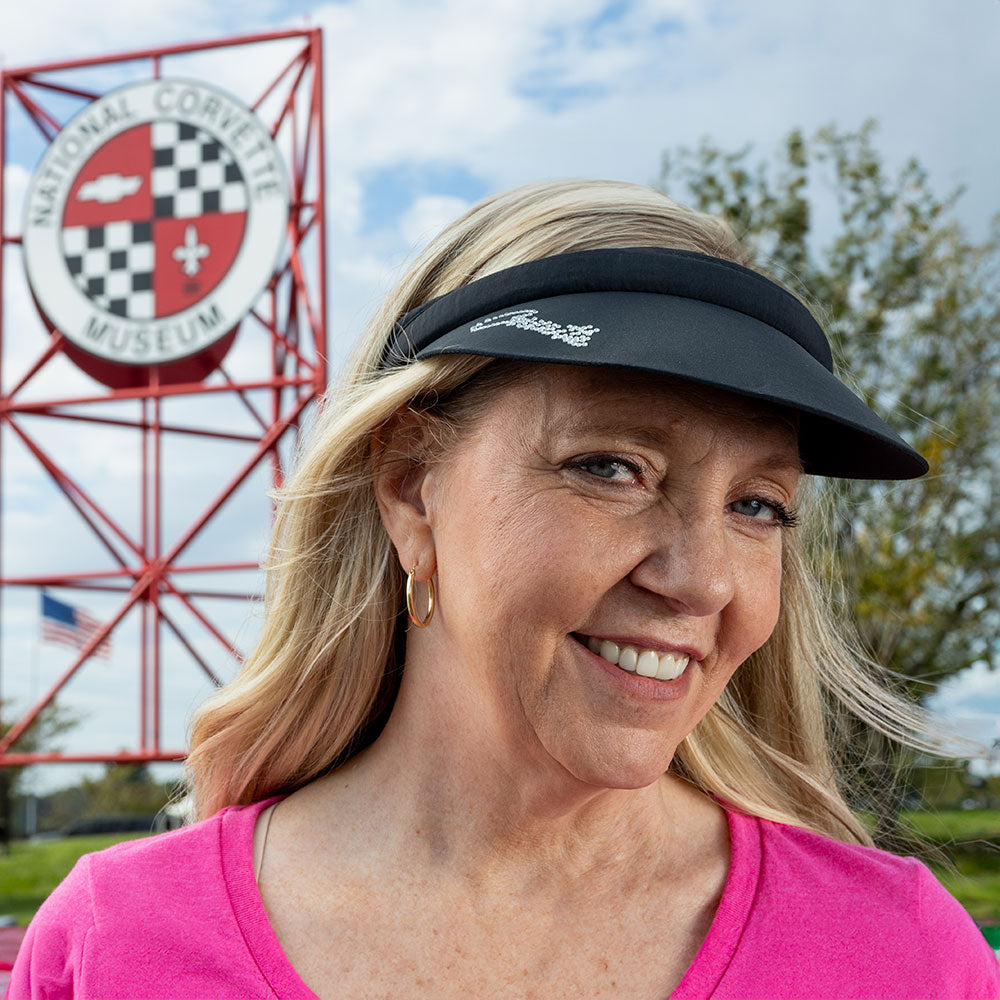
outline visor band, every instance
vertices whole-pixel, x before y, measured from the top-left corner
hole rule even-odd
[[[397,321],[382,367],[392,367],[416,358],[440,336],[474,320],[530,302],[564,295],[598,292],[646,292],[695,299],[740,312],[778,329],[806,350],[829,371],[833,371],[832,356],[826,336],[812,314],[794,295],[759,273],[736,263],[691,251],[651,247],[580,251],[544,258],[490,274],[412,309]]]

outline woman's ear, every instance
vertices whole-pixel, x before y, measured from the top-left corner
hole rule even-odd
[[[436,567],[433,534],[426,506],[426,493],[432,469],[428,461],[430,432],[426,419],[422,414],[409,410],[400,414],[372,437],[370,445],[375,476],[374,490],[383,523],[393,543],[404,571],[417,569],[417,579],[426,580],[432,576]]]

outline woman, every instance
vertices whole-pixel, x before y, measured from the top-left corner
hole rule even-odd
[[[920,862],[878,851],[841,796],[825,732],[832,698],[894,737],[919,746],[917,712],[881,688],[831,623],[806,569],[796,522],[808,488],[801,474],[910,479],[927,464],[833,376],[827,340],[805,306],[753,269],[726,226],[644,188],[601,181],[532,185],[486,201],[453,225],[421,256],[371,325],[280,499],[263,637],[237,678],[196,713],[189,766],[202,823],[85,858],[39,912],[15,971],[11,996],[304,997],[998,997],[998,964],[973,923]]]

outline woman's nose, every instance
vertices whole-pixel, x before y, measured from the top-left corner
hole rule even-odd
[[[735,584],[732,557],[725,526],[716,516],[708,515],[697,519],[661,521],[654,532],[648,554],[628,575],[633,584],[659,596],[676,612],[696,617],[709,616],[720,612],[734,598]]]

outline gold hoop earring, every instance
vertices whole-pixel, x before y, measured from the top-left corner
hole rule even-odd
[[[426,628],[433,616],[435,608],[435,593],[432,579],[427,579],[428,597],[428,607],[426,616],[422,620],[417,616],[414,595],[414,580],[416,568],[409,570],[406,586],[406,602],[408,615],[412,623],[418,628]]]

